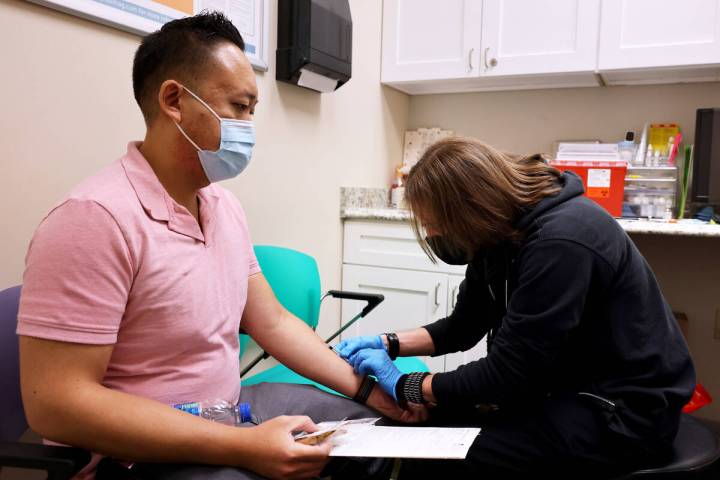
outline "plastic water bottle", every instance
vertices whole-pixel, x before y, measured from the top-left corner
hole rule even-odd
[[[242,403],[234,405],[224,400],[209,400],[211,401],[193,402],[172,405],[174,408],[209,420],[231,426],[235,426],[252,421],[250,403]]]

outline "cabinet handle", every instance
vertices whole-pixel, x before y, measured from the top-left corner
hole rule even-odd
[[[453,287],[451,295],[451,307],[454,309],[456,305],[457,299],[457,293],[458,287],[456,286],[457,287]]]
[[[474,67],[473,66],[472,61],[474,50],[474,48],[469,49],[468,60],[469,71],[473,71]]]
[[[435,287],[435,292],[434,299],[435,307],[437,307],[439,306],[441,302],[440,301],[439,296],[441,284],[442,283],[438,282]]]

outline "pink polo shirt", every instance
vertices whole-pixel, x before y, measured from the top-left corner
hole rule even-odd
[[[238,400],[240,391],[238,330],[246,301],[249,276],[259,272],[243,210],[236,197],[215,184],[199,191],[201,229],[192,215],[169,196],[138,149],[139,143],[130,143],[126,155],[82,183],[48,214],[36,231],[27,254],[17,330],[18,335],[85,344],[115,345],[103,382],[106,387],[171,404],[208,399]]]

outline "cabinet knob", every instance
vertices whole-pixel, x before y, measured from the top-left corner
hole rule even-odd
[[[486,47],[484,51],[484,62],[486,70],[488,70],[493,67],[497,66],[498,62],[496,58],[489,58],[489,53],[490,47]]]

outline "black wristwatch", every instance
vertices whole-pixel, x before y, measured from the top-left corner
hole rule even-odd
[[[393,333],[385,333],[388,343],[388,354],[391,360],[395,360],[399,355],[400,343],[397,334]]]
[[[359,403],[365,405],[373,388],[376,383],[375,379],[369,375],[365,375],[359,388],[357,392],[353,398],[353,400]]]

